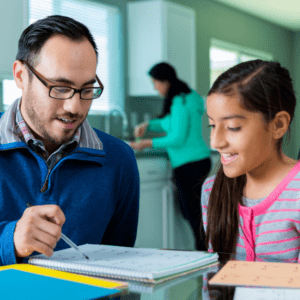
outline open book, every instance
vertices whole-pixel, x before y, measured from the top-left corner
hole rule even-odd
[[[192,272],[196,271],[218,261],[218,255],[214,253],[195,251],[185,251],[165,250],[124,247],[86,244],[78,247],[80,250],[88,256],[91,260],[86,260],[75,250],[71,248],[54,252],[50,259],[43,255],[32,256],[29,260],[30,264],[52,268],[69,272],[97,276],[102,276],[147,282],[157,283]]]

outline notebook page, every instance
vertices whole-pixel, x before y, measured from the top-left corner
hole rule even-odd
[[[91,260],[86,260],[75,250],[71,248],[55,252],[49,259],[43,255],[38,255],[30,259],[30,263],[41,265],[41,260],[43,260],[45,266],[64,267],[64,269],[72,267],[76,270],[82,270],[86,272],[93,272],[93,274],[108,272],[111,274],[135,277],[143,277],[151,279],[159,278],[211,263],[217,260],[217,255],[204,252],[188,251],[173,251],[152,249],[134,248],[112,246],[87,244],[79,247]],[[37,264],[37,257],[39,259]]]

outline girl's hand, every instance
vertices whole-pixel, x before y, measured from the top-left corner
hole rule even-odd
[[[136,126],[134,130],[134,136],[136,137],[140,137],[144,136],[145,133],[149,125],[149,122],[145,122],[143,123],[142,123]]]
[[[139,150],[143,150],[145,148],[152,148],[152,139],[145,139],[138,142],[130,142],[129,145],[134,149]]]

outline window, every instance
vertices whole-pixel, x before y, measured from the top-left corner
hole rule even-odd
[[[16,85],[14,80],[3,80],[3,106],[5,111],[11,103],[22,95],[21,91]]]
[[[124,108],[124,81],[122,69],[122,62],[121,58],[122,54],[121,17],[118,9],[109,5],[104,5],[84,0],[28,0],[28,25],[44,17],[55,14],[71,17],[84,24],[89,28],[95,39],[98,49],[98,57],[97,74],[104,85],[104,91],[100,98],[93,101],[90,112],[96,114],[102,112],[106,112],[113,108],[117,107]],[[16,98],[11,91],[17,89],[12,80],[5,80],[3,84],[3,88],[4,108],[11,104]]]
[[[212,39],[210,49],[210,87],[213,83],[217,78],[217,77],[231,67],[241,62],[257,59],[268,60],[272,60],[273,58],[271,54],[258,51],[251,49],[249,49],[217,40]]]

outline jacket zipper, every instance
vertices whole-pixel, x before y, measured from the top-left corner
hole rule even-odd
[[[48,167],[48,172],[44,183],[40,191],[43,193],[47,190],[48,186],[49,177],[51,172],[54,168],[60,161],[59,161],[51,168],[53,169],[49,169]],[[73,153],[65,155],[63,158],[64,158],[73,154],[74,153],[87,153],[83,151],[74,151]],[[105,155],[96,155],[90,154],[88,155],[96,156],[105,157]],[[40,156],[46,161],[42,156],[36,153],[36,154]]]
[[[48,172],[46,178],[46,179],[40,191],[41,192],[43,193],[47,190],[48,186],[48,182],[49,176],[51,172],[51,171],[48,167]]]

